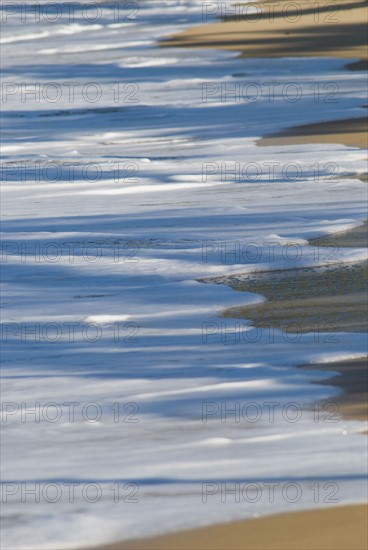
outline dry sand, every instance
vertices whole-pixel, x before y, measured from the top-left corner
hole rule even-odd
[[[358,60],[348,63],[346,67],[352,70],[367,70],[367,2],[354,0],[336,0],[332,2],[315,2],[279,0],[275,2],[257,2],[257,12],[252,16],[247,7],[239,5],[236,17],[223,17],[221,22],[202,25],[185,31],[161,42],[162,46],[214,48],[219,49],[241,51],[243,57],[251,58],[310,57],[333,57]],[[256,143],[260,146],[289,145],[309,143],[337,143],[352,147],[367,148],[367,121],[365,115],[358,118],[299,126],[264,137]],[[227,15],[221,8],[221,2],[214,2],[212,10],[217,9],[219,15]]]
[[[215,48],[243,52],[244,57],[268,58],[277,57],[328,57],[367,59],[366,41],[367,37],[367,5],[365,1],[349,0],[336,0],[332,2],[316,2],[279,0],[275,2],[259,2],[256,15],[252,16],[247,7],[243,8],[243,19],[239,20],[229,17],[217,23],[204,24],[187,30],[161,42],[162,46]],[[218,8],[218,15],[226,15],[220,10],[221,2],[213,2],[214,6]]]
[[[368,542],[367,527],[367,505],[355,505],[284,514],[203,528],[143,540],[103,546],[103,550],[366,550]]]
[[[351,147],[364,148],[368,148],[368,129],[367,118],[361,116],[360,118],[350,119],[297,126],[264,137],[256,142],[258,146],[293,145],[311,143],[331,143],[342,144]]]

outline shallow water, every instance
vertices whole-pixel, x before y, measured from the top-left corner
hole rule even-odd
[[[261,135],[295,124],[359,115],[365,89],[365,74],[344,72],[346,60],[316,59],[247,60],[221,51],[162,49],[155,40],[202,21],[200,1],[140,2],[138,12],[117,13],[103,2],[96,22],[89,21],[78,3],[72,21],[68,12],[55,22],[10,16],[3,32],[3,65],[5,86],[2,178],[3,182],[3,398],[5,402],[3,430],[3,474],[5,497],[4,548],[23,549],[73,548],[234,519],[310,507],[361,501],[365,498],[362,423],[318,417],[302,408],[337,394],[334,389],[309,383],[321,374],[292,369],[298,363],[363,355],[365,335],[340,333],[337,342],[317,341],[307,333],[296,344],[279,331],[255,333],[248,323],[218,317],[223,308],[262,301],[261,295],[198,282],[199,278],[274,269],[328,265],[329,256],[317,257],[307,239],[358,225],[364,217],[366,185],[353,175],[364,171],[366,152],[338,145],[257,148],[255,142]],[[316,101],[315,84],[338,83],[337,102]],[[367,257],[364,248],[338,249],[337,261],[357,261]],[[292,81],[302,91],[299,101],[286,101],[283,92]],[[262,97],[243,96],[255,82],[261,86]],[[235,496],[225,492],[224,483],[237,484]],[[267,94],[269,81],[277,83],[272,101]],[[70,402],[76,402],[74,421],[70,420]],[[274,499],[270,497],[269,483],[277,483]],[[296,416],[284,412],[292,401]],[[247,497],[238,490],[248,483]],[[36,417],[24,413],[36,406]],[[270,416],[270,402],[274,404],[275,416]]]

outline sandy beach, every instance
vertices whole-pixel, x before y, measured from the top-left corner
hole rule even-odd
[[[325,23],[332,15],[328,8],[321,10],[318,25],[313,10],[304,8],[300,20],[291,22],[284,17],[281,7],[274,8],[274,20],[270,21],[267,9],[271,3],[265,2],[259,3],[263,14],[257,19],[249,15],[241,20],[229,17],[222,21],[192,28],[160,43],[161,47],[212,48],[241,51],[243,57],[270,57],[297,56],[355,58],[356,62],[350,64],[350,69],[363,70],[366,66],[365,32],[366,2],[350,0],[338,1],[337,21]],[[367,329],[366,312],[367,308],[364,282],[367,272],[367,263],[343,265],[246,276],[235,283],[228,278],[225,282],[237,290],[260,293],[267,298],[267,303],[241,308],[232,308],[223,313],[225,317],[250,318],[256,326],[264,326],[268,323],[287,324],[291,333],[293,325],[303,332],[314,331],[317,324],[337,330],[362,332]],[[156,537],[104,546],[105,550],[221,550],[225,548],[236,550],[365,550],[367,546],[367,508],[364,504],[304,511],[218,525]],[[366,118],[360,118],[326,122],[295,127],[263,138],[256,143],[260,146],[277,145],[291,145],[303,143],[339,143],[361,149],[367,145]],[[344,418],[367,420],[366,357],[353,360],[300,366],[309,370],[334,371],[340,375],[317,383],[337,386],[343,391],[336,401]],[[367,225],[310,241],[310,245],[329,246],[336,244],[342,247],[363,247],[367,245]],[[296,14],[289,10],[289,16]]]
[[[197,26],[161,42],[162,46],[205,48],[209,47],[234,51],[241,51],[243,56],[256,58],[269,57],[323,57],[356,58],[361,61],[367,59],[366,40],[366,23],[367,17],[366,2],[353,0],[338,0],[333,3],[318,3],[318,9],[305,3],[291,3],[286,0],[279,2],[257,2],[257,11],[252,15],[250,8],[239,9],[239,15],[234,17],[218,12],[218,16],[225,15],[221,22]],[[252,10],[256,9],[252,2]]]
[[[362,0],[253,2],[251,7],[240,3],[184,0],[131,3],[105,1],[68,3],[42,1],[26,9],[4,2],[3,67],[5,86],[2,182],[3,234],[3,413],[2,468],[5,494],[2,529],[3,550],[86,548],[93,550],[368,550],[366,487],[367,360],[364,356],[367,305],[366,216],[366,112],[365,86],[367,2]],[[280,84],[272,100],[240,101],[217,96],[206,102],[202,91],[211,83],[216,89],[271,81]],[[237,326],[247,326],[283,328],[291,335],[302,334],[296,345],[277,330],[273,341],[264,330],[259,341],[240,340]],[[338,408],[338,423],[316,422],[310,409],[333,394]],[[316,101],[314,85],[336,81],[338,103]],[[251,485],[250,498],[233,498],[226,499],[227,485]],[[298,265],[282,254],[293,238],[304,252]],[[284,89],[295,80],[301,95],[296,103],[285,100]],[[341,252],[332,263],[316,257],[316,251],[330,247]],[[277,485],[272,499],[267,491],[256,501],[254,486]],[[302,415],[295,423],[283,414],[290,404],[299,407]],[[288,484],[303,491],[299,500],[284,497]],[[260,418],[250,420],[243,413],[250,406],[262,412]],[[326,500],[325,485],[338,489],[336,500]],[[270,403],[276,404],[275,418],[263,415]],[[255,259],[244,253],[250,243],[257,252]],[[222,489],[206,500],[211,485]],[[275,256],[266,253],[275,242]]]
[[[104,546],[102,550],[221,550],[227,549],[235,550],[367,550],[367,505],[356,505],[286,514],[240,522],[236,522],[148,539]]]
[[[228,17],[226,21],[199,26],[161,42],[161,46],[212,48],[240,51],[244,57],[270,57],[297,56],[358,58],[346,68],[353,70],[366,69],[365,22],[367,17],[366,3],[346,0],[338,3],[338,22],[331,24],[316,24],[312,10],[304,10],[299,21],[290,23],[276,7],[271,27],[267,11],[267,2],[261,3],[263,15],[257,20],[235,21]],[[365,550],[368,544],[367,506],[356,505],[286,514],[210,527],[158,537],[108,546],[105,550],[165,550],[212,550],[225,548],[243,550]],[[315,322],[330,325],[344,331],[363,331],[367,329],[366,314],[367,308],[364,282],[367,272],[367,263],[358,265],[331,267],[327,269],[294,270],[271,275],[253,275],[234,285],[235,289],[261,293],[269,300],[265,304],[231,309],[223,314],[228,317],[249,317],[258,326],[269,323],[287,323],[292,332],[290,323],[294,323],[303,331],[315,330]],[[353,119],[325,122],[295,127],[263,138],[256,143],[260,146],[277,145],[291,145],[303,143],[337,143],[360,148],[367,147],[367,122],[365,117]],[[338,375],[317,383],[337,386],[343,391],[335,401],[339,407],[339,413],[348,419],[367,420],[367,357],[347,361],[300,366],[309,370],[335,371]],[[367,247],[367,224],[357,228],[310,241],[310,245],[352,247]]]
[[[368,505],[349,506],[341,506],[275,515],[263,518],[252,519],[207,527],[139,540],[135,540],[104,546],[103,550],[221,550],[225,548],[235,550],[366,550],[368,541]],[[336,330],[367,331],[366,310],[366,293],[364,289],[367,267],[367,263],[350,266],[334,266],[319,273],[317,269],[304,269],[268,274],[255,274],[231,286],[238,290],[263,293],[269,300],[264,304],[230,309],[223,316],[252,318],[257,327],[264,323],[287,322],[291,333],[290,323],[298,324],[298,330],[311,331],[315,329],[313,322],[336,324],[336,315],[344,311],[343,319]],[[341,394],[333,399],[333,404],[337,406],[337,413],[347,419],[366,421],[368,417],[367,356],[349,360],[303,365],[298,368],[327,373],[325,380],[318,379],[318,384],[334,386],[341,390]],[[353,229],[310,240],[309,245],[319,246],[362,247],[367,245],[367,222]],[[289,299],[294,294],[303,298]],[[337,373],[331,377],[331,371]],[[227,278],[226,284],[231,284]]]
[[[352,0],[338,1],[337,22],[333,24],[316,24],[314,10],[303,9],[303,14],[299,21],[290,23],[282,15],[282,11],[276,7],[272,24],[267,15],[267,2],[259,3],[264,14],[257,20],[236,21],[229,16],[226,21],[195,27],[160,43],[164,47],[214,48],[241,51],[244,57],[269,57],[298,56],[354,58],[359,60],[347,68],[361,70],[366,67],[365,31],[366,3]],[[362,505],[320,509],[236,522],[140,540],[105,546],[106,550],[221,550],[225,548],[236,550],[366,550],[368,541],[367,522],[367,507]],[[362,332],[367,329],[366,313],[367,309],[364,281],[367,273],[367,264],[295,270],[270,274],[257,274],[246,277],[232,286],[238,290],[260,293],[269,300],[264,304],[230,309],[223,314],[227,317],[251,318],[256,326],[263,326],[269,323],[287,324],[291,333],[293,324],[303,332],[315,330],[317,324],[337,330]],[[361,118],[319,123],[292,128],[271,136],[266,136],[257,142],[258,146],[279,145],[292,145],[302,143],[339,143],[349,146],[362,148],[367,146],[367,119]],[[348,419],[367,420],[367,359],[361,358],[356,360],[301,366],[309,370],[336,371],[339,375],[317,383],[338,386],[342,391],[341,396],[335,400],[339,407],[339,413]],[[310,245],[330,246],[334,244],[344,247],[362,247],[367,245],[367,225],[311,241]],[[328,8],[322,15],[329,16]]]
[[[345,67],[352,70],[367,70],[367,2],[352,0],[338,0],[332,3],[318,4],[318,9],[305,3],[292,3],[288,8],[288,0],[278,2],[257,2],[257,12],[253,14],[244,7],[243,12],[240,5],[238,16],[225,16],[221,22],[195,27],[161,42],[162,46],[223,49],[233,51],[241,51],[244,58],[316,57],[357,58]],[[367,138],[367,119],[365,111],[360,118],[322,122],[288,128],[272,135],[264,136],[256,142],[258,146],[293,145],[309,143],[337,143],[352,147],[366,148],[368,143]]]
[[[319,143],[323,144],[330,143],[342,144],[350,147],[367,148],[368,144],[368,126],[366,116],[360,118],[318,123],[293,127],[271,135],[266,136],[256,142],[258,146],[290,145],[294,145],[310,143]]]

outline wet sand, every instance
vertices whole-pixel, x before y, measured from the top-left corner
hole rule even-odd
[[[264,328],[273,327],[285,331],[290,334],[304,334],[313,332],[317,335],[324,333],[331,338],[338,332],[364,332],[368,329],[367,314],[367,300],[366,283],[368,268],[367,262],[359,264],[352,264],[328,267],[297,269],[253,274],[228,278],[224,282],[237,290],[261,294],[267,298],[267,302],[247,306],[230,308],[223,313],[223,317],[251,319],[253,326]]]
[[[205,282],[227,284],[237,290],[260,294],[266,297],[267,301],[259,304],[230,308],[223,312],[223,317],[250,319],[255,327],[274,327],[291,333],[300,334],[313,332],[317,335],[333,338],[337,332],[365,332],[368,327],[367,317],[368,305],[367,283],[368,273],[368,262],[334,264],[317,267],[264,272],[208,279]],[[368,243],[367,222],[352,229],[309,240],[309,245],[319,247],[331,247],[331,251],[339,247],[367,248]]]
[[[325,380],[318,380],[317,384],[328,385],[332,385],[341,389],[342,391],[341,395],[333,398],[333,403],[338,406],[338,412],[336,409],[335,414],[339,414],[348,419],[360,420],[364,421],[368,420],[368,364],[367,357],[360,358],[328,363],[323,363],[307,365],[302,365],[300,368],[322,372],[328,370],[328,374]],[[331,371],[335,371],[337,374],[331,377]],[[332,403],[330,398],[327,403]]]
[[[310,245],[327,247],[336,246],[341,247],[368,248],[368,223],[366,220],[364,223],[351,229],[333,233],[325,236],[312,239],[308,241]],[[363,182],[367,175],[360,175],[359,177]]]
[[[276,515],[268,517],[207,527],[163,536],[111,545],[105,545],[102,550],[254,550],[367,550],[367,514],[368,510],[366,505],[355,505],[353,506],[338,506],[331,508]]]
[[[226,282],[238,290],[260,293],[267,297],[267,302],[253,306],[227,309],[224,313],[224,317],[249,318],[255,326],[274,326],[290,333],[300,333],[313,332],[319,338],[335,338],[337,332],[366,332],[368,307],[367,296],[367,283],[368,263],[360,263],[318,268],[293,270],[256,274],[243,278],[238,276],[235,282]],[[318,384],[332,385],[341,389],[341,395],[333,399],[339,408],[338,413],[349,419],[368,420],[368,372],[367,357],[336,362],[304,365],[299,368],[329,372],[324,380],[318,380]],[[309,245],[324,247],[367,247],[368,241],[367,222],[352,229],[309,240]],[[331,378],[331,371],[336,373]]]
[[[285,331],[289,334],[299,334],[314,333],[318,337],[328,337],[332,339],[337,332],[364,332],[368,329],[367,314],[367,304],[366,281],[368,270],[368,263],[314,268],[293,269],[281,271],[266,272],[226,278],[223,282],[237,290],[260,294],[266,297],[267,301],[259,304],[230,308],[223,313],[223,317],[231,318],[250,319],[253,326],[264,328],[272,327]]]

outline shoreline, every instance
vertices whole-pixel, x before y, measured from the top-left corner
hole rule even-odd
[[[366,315],[367,311],[367,299],[365,281],[368,271],[368,262],[366,261],[347,263],[342,262],[324,266],[283,270],[217,278],[214,282],[227,284],[236,290],[251,292],[265,296],[266,301],[258,304],[229,308],[223,312],[223,317],[250,319],[255,327],[266,327],[270,324],[277,328],[286,328],[289,333],[327,332],[331,334],[338,332],[365,332],[368,327]],[[351,229],[308,240],[309,246],[340,248],[368,248],[368,226],[366,220],[363,224]]]
[[[364,68],[367,57],[365,42],[366,34],[367,6],[363,0],[339,0],[332,5],[323,7],[318,5],[318,9],[287,8],[288,0],[282,0],[276,3],[277,8],[269,9],[273,2],[262,1],[252,4],[253,9],[257,8],[256,13],[249,13],[244,5],[238,4],[238,13],[234,18],[222,12],[212,13],[222,18],[219,22],[204,23],[174,35],[159,42],[160,47],[212,48],[240,52],[242,57],[251,58],[273,58],[290,57],[290,53],[295,57],[329,57],[356,60],[349,64],[356,70]]]
[[[368,506],[363,504],[330,507],[321,509],[287,513],[211,526],[138,540],[134,540],[96,547],[92,550],[225,550],[285,550],[366,550]]]
[[[368,121],[366,117],[337,120],[298,126],[293,126],[263,137],[256,142],[257,146],[263,147],[267,146],[294,145],[317,143],[322,144],[332,143],[341,144],[350,147],[355,147],[360,149],[364,149],[368,147]]]
[[[308,9],[303,7],[298,10],[287,8],[288,0],[282,0],[271,9],[273,2],[261,1],[252,4],[254,9],[258,6],[256,13],[247,13],[245,6],[239,4],[237,16],[223,16],[221,21],[200,25],[174,35],[159,42],[160,47],[209,48],[239,52],[242,58],[327,57],[351,60],[343,67],[347,71],[366,71],[368,67],[368,56],[366,47],[368,15],[367,4],[361,0],[341,0],[329,5]],[[322,144],[335,143],[351,147],[364,148],[368,147],[367,120],[365,116],[320,122],[299,126],[288,126],[278,132],[264,136],[255,143],[259,146],[276,146],[321,143]]]
[[[298,368],[328,370],[327,374],[301,372],[291,365],[362,349],[362,335],[340,334],[341,345],[314,345],[312,336],[299,344],[226,346],[222,339],[204,340],[204,325],[223,328],[219,310],[242,302],[231,288],[200,285],[194,277],[254,268],[249,259],[227,265],[226,255],[246,235],[282,243],[305,232],[309,236],[349,226],[363,217],[363,183],[343,179],[363,166],[364,152],[337,146],[261,149],[267,139],[277,139],[277,146],[322,138],[347,145],[360,148],[364,128],[351,127],[351,117],[362,114],[362,74],[346,72],[367,66],[361,52],[361,0],[347,0],[350,20],[342,9],[339,24],[301,24],[297,32],[264,19],[251,37],[252,62],[235,53],[249,33],[225,30],[247,23],[227,21],[209,42],[234,42],[232,53],[198,50],[165,50],[156,46],[158,38],[198,22],[201,9],[212,2],[143,3],[137,8],[101,0],[91,12],[78,5],[72,21],[63,4],[60,22],[36,9],[34,21],[24,30],[23,17],[6,31],[5,82],[10,82],[5,143],[6,268],[4,305],[7,339],[4,374],[9,400],[4,469],[7,509],[4,516],[4,548],[84,547],[111,550],[366,550],[367,508],[364,489],[364,440],[359,422],[326,425],[313,423],[309,397],[319,397],[315,406],[334,391],[321,384],[348,388],[356,401],[348,404],[345,393],[335,398],[347,418],[363,418],[361,383],[365,367],[362,359],[342,364],[302,365]],[[253,78],[279,79],[297,78],[306,99],[299,105],[241,106],[205,105],[199,87],[216,79],[224,83]],[[300,161],[310,184],[283,181],[290,165],[273,180],[262,172],[260,182],[236,185],[211,170],[222,161]],[[244,406],[266,400],[300,400],[306,416],[297,426],[282,419],[223,423],[238,398]],[[356,331],[362,328],[362,267],[352,265],[344,272],[344,322]],[[345,80],[342,102],[336,106],[313,105],[311,79],[330,78]],[[250,499],[202,498],[213,483],[250,485]],[[331,159],[338,161],[342,182],[334,182],[328,166],[312,180],[311,161],[322,165]],[[331,290],[330,315],[342,308],[332,266],[325,276]],[[256,501],[252,484],[279,485],[275,498]],[[281,488],[299,481],[306,498],[286,499]],[[306,124],[327,116],[344,119],[342,128]],[[220,410],[216,424],[203,409],[210,398]],[[309,287],[318,290],[312,268],[302,301],[308,300]],[[299,127],[254,140],[283,126],[304,123]],[[344,56],[344,61],[321,60],[327,52]],[[363,251],[347,251],[345,258],[363,258]],[[259,48],[275,59],[259,60]],[[92,87],[100,97],[95,102],[87,91]],[[263,258],[259,267],[272,268],[272,262]],[[310,316],[323,317],[312,304]],[[314,264],[314,248],[305,261]],[[344,246],[357,246],[357,236]],[[25,90],[26,79],[36,93]],[[285,260],[273,266],[291,267]],[[285,287],[281,272],[274,274]],[[218,256],[210,258],[218,243]],[[331,14],[323,8],[321,18]]]
[[[288,512],[257,518],[246,519],[170,533],[156,536],[125,541],[88,548],[90,550],[221,550],[225,548],[231,550],[348,550],[366,550],[367,532],[368,504],[355,504],[353,505],[339,505],[320,508],[311,508],[295,512]],[[337,414],[348,420],[368,420],[367,369],[367,356],[353,359],[333,362],[305,364],[296,368],[313,371],[327,371],[325,379],[319,379],[312,383],[337,387],[342,390],[340,395],[319,403],[337,406],[338,410],[324,409],[326,413]],[[355,228],[308,240],[310,245],[325,246],[336,244],[342,247],[359,247],[367,244],[367,221]]]
[[[343,263],[339,266],[333,265],[326,268],[308,268],[250,275],[246,277],[244,282],[238,282],[234,285],[229,277],[226,283],[238,290],[260,293],[266,297],[266,302],[237,308],[230,308],[224,312],[223,317],[251,319],[254,326],[260,327],[284,321],[289,333],[325,332],[329,336],[342,331],[349,332],[367,332],[367,295],[364,282],[367,276],[368,263],[366,261],[349,265]],[[333,399],[339,409],[336,413],[347,419],[367,421],[368,415],[367,356],[358,358],[301,365],[297,368],[313,371],[328,371],[326,378],[317,380],[316,384],[327,385],[340,388],[341,394]],[[309,239],[308,244],[313,246],[324,247],[334,246],[344,248],[368,247],[368,221],[362,224],[349,230],[337,232],[321,237]],[[321,317],[324,321],[321,327]]]
[[[288,512],[255,519],[248,519],[145,538],[98,546],[95,550],[214,550],[315,550],[366,550],[367,532],[367,504],[357,504],[304,510],[299,512]],[[247,31],[248,22],[238,22],[212,23],[196,27],[160,42],[161,47],[215,48],[242,52],[242,57],[289,57],[291,50],[296,57],[306,56],[300,45],[301,38],[312,48],[307,50],[311,57],[337,57],[356,60],[345,66],[349,70],[365,70],[367,61],[361,45],[361,32],[351,33],[354,26],[362,30],[362,13],[365,3],[347,0],[348,8],[341,13],[344,23],[332,27],[343,31],[350,43],[348,47],[337,33],[331,33],[327,27],[317,26],[320,38],[310,29],[306,34],[305,27],[309,20],[303,19],[294,37],[282,25],[275,29],[265,41],[266,26],[263,20],[256,31],[252,28],[252,35],[245,46],[244,35]],[[297,127],[269,136],[265,136],[256,144],[261,146],[274,145],[286,145],[301,143],[337,143],[362,148],[364,127],[352,128],[351,118],[343,121],[333,121]],[[346,388],[349,386],[351,394],[356,394],[364,370],[362,358],[355,360],[357,367],[353,373],[347,371],[348,362],[302,365],[298,368],[340,372],[342,376],[334,375],[315,383]],[[330,244],[339,234],[340,246],[361,246],[363,226],[359,226],[359,236],[353,237],[345,232],[311,240],[310,243],[323,245],[323,238]],[[347,403],[346,392],[335,398],[341,408],[341,412],[347,418],[366,419],[367,412],[361,410],[362,395],[357,406]],[[350,244],[341,244],[348,238]],[[356,302],[360,303],[360,293]]]

